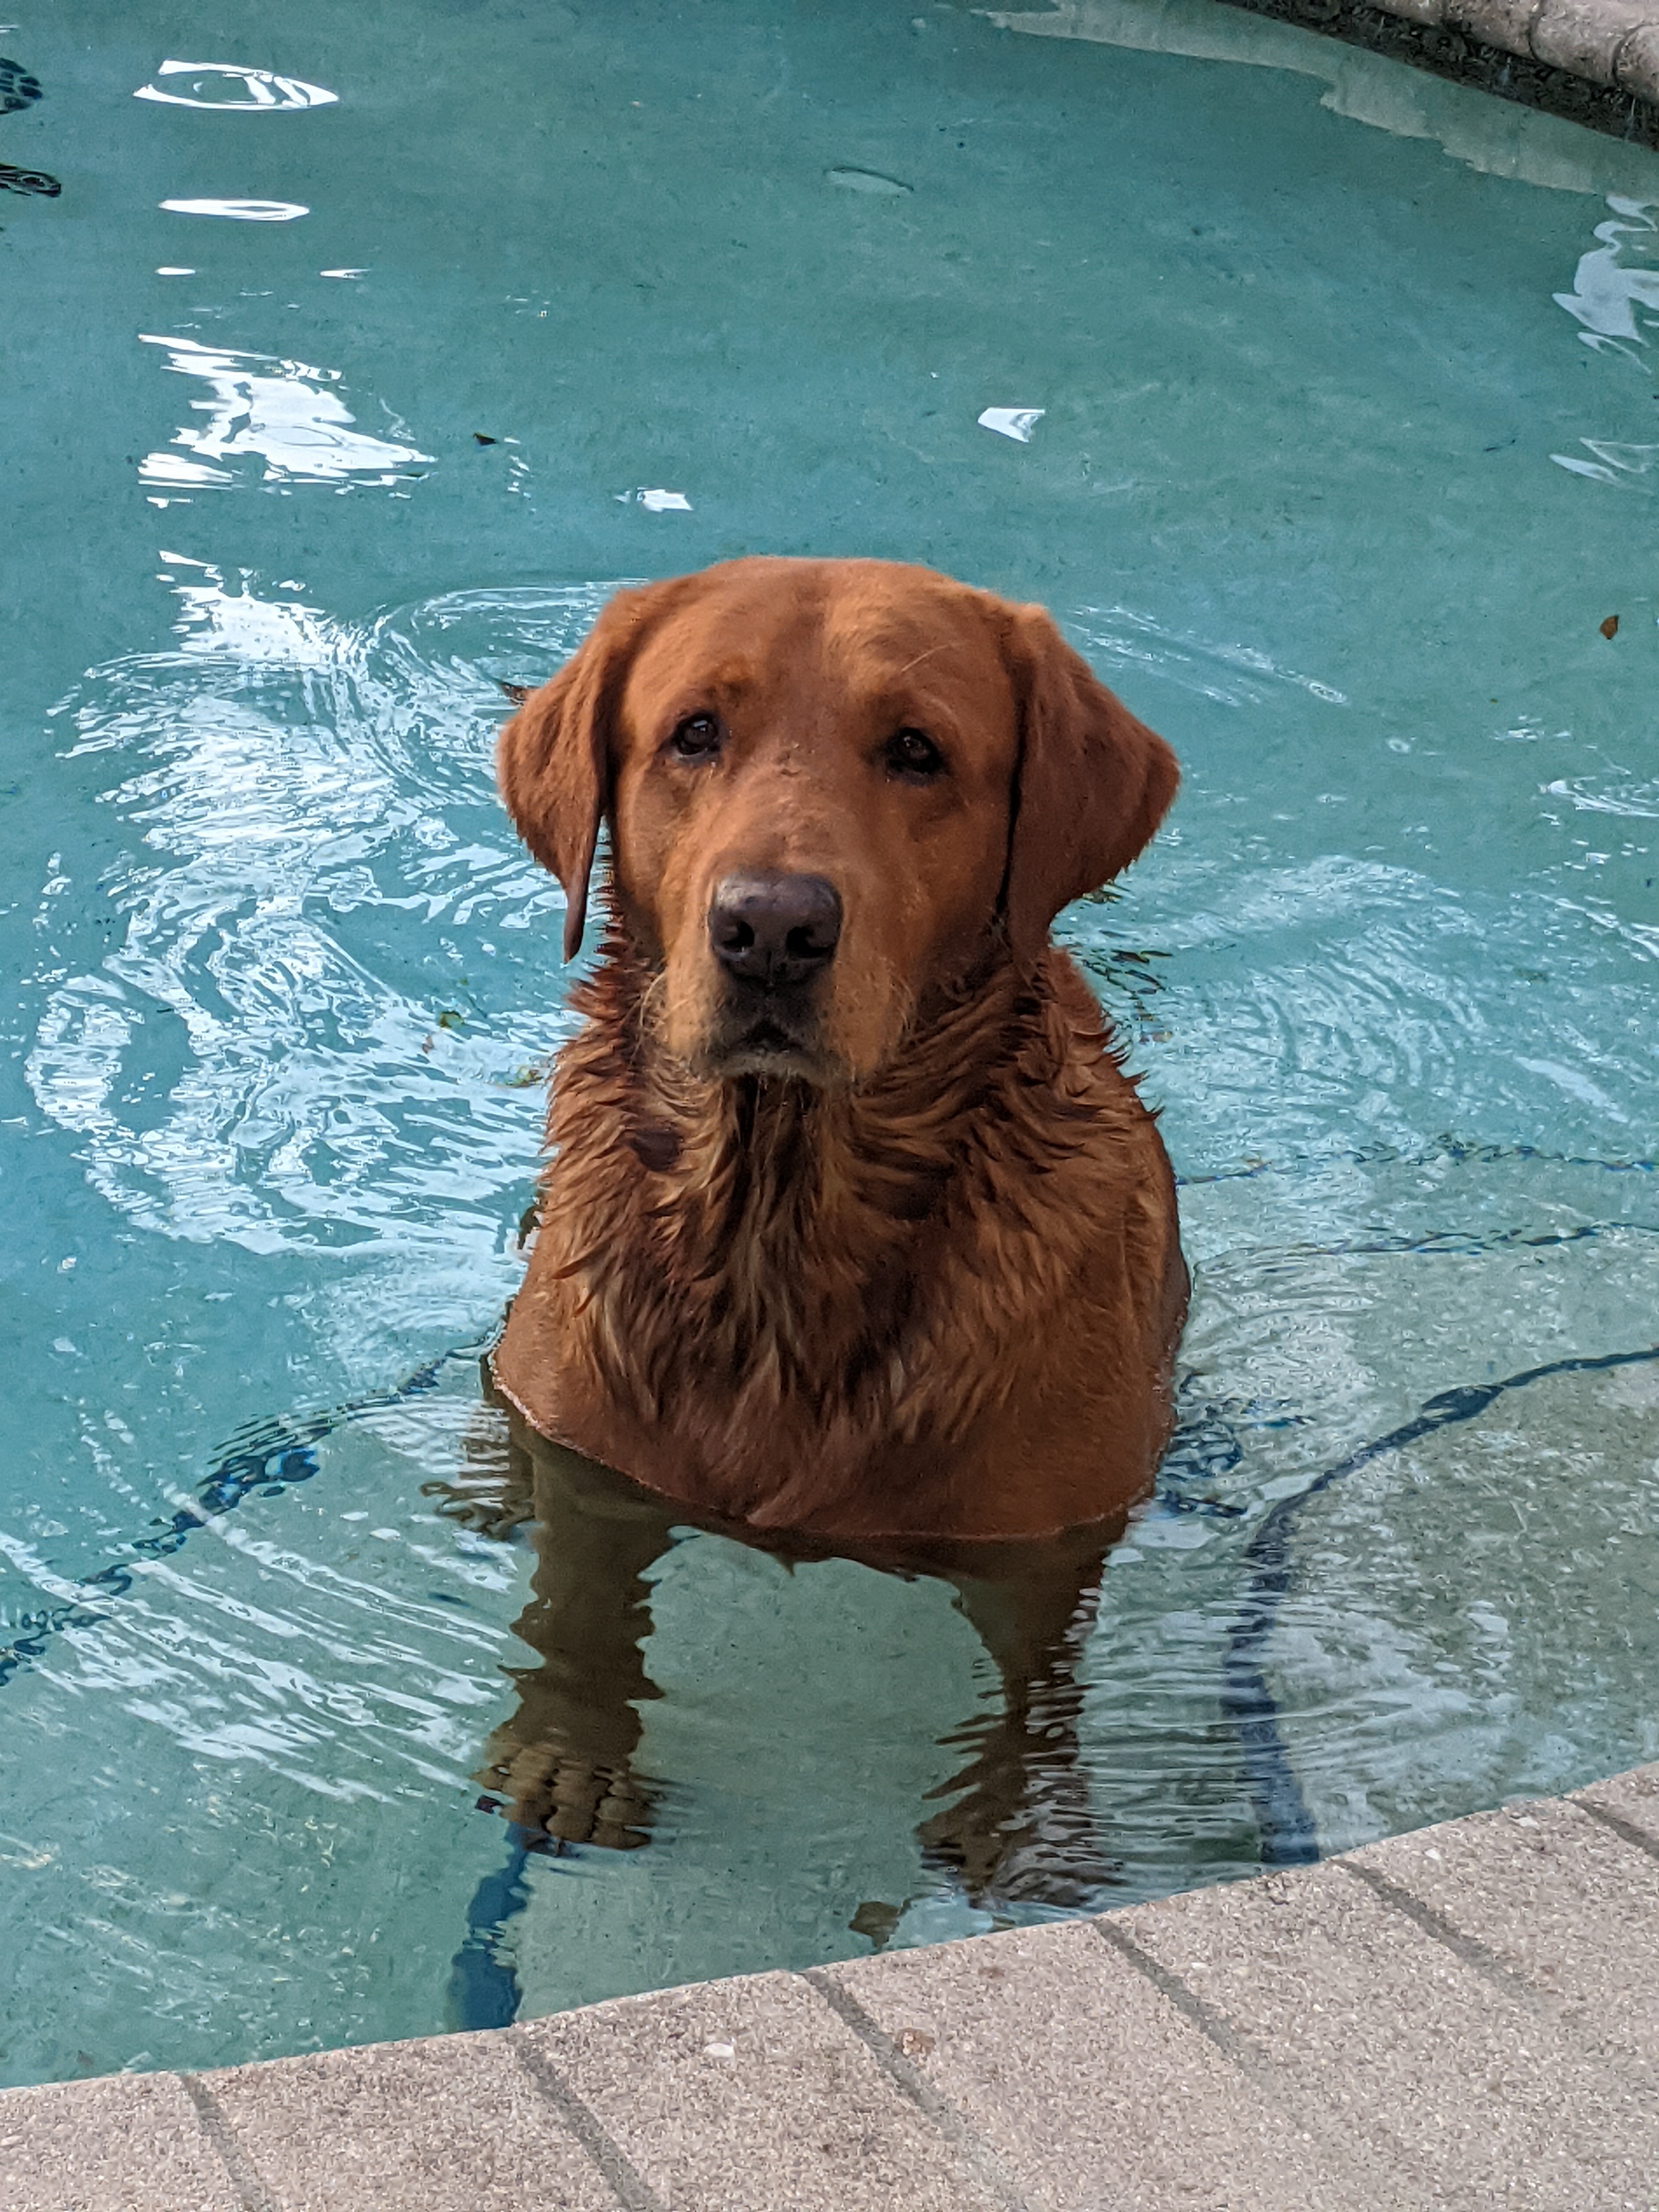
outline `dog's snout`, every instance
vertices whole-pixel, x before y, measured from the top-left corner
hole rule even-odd
[[[732,976],[769,988],[801,983],[827,967],[836,951],[842,931],[842,903],[835,886],[820,875],[792,873],[727,877],[716,886],[708,915],[708,938],[716,961]]]

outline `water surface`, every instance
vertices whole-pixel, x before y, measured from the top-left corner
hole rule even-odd
[[[657,1571],[643,1763],[660,1795],[648,1849],[517,1859],[471,1778],[510,1704],[530,1557],[438,1510],[500,1451],[469,1356],[500,1315],[538,1142],[538,1072],[565,1032],[558,890],[517,848],[489,782],[499,679],[537,679],[573,647],[612,584],[752,550],[916,558],[1054,608],[1098,670],[1182,757],[1179,806],[1121,896],[1064,918],[1162,1107],[1197,1279],[1176,1452],[1112,1561],[1081,1670],[1097,1903],[1152,1894],[1659,1757],[1659,1402],[1656,1085],[1659,159],[1235,11],[1112,2],[995,23],[954,6],[738,5],[94,8],[55,0],[4,34],[0,161],[62,187],[3,195],[9,635],[0,665],[0,927],[7,983],[0,1117],[11,1408],[0,1459],[0,1942],[11,1969],[0,2080],[228,2061],[532,2011],[690,1976],[814,1960],[990,1925],[915,1840],[992,1680],[946,1590],[687,1536]],[[988,408],[1035,415],[1026,442],[980,426]]]

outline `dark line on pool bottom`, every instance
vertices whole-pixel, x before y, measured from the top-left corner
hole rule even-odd
[[[477,1358],[477,1347],[447,1352],[429,1360],[394,1386],[311,1416],[274,1416],[237,1432],[211,1473],[198,1487],[195,1505],[177,1509],[152,1536],[134,1540],[126,1549],[136,1560],[172,1556],[210,1521],[236,1510],[250,1495],[276,1496],[319,1472],[315,1446],[356,1419],[424,1395],[435,1388],[444,1369],[455,1360]],[[522,1997],[515,1971],[499,1954],[502,1929],[529,1900],[525,1873],[530,1855],[551,1855],[549,1840],[514,1826],[505,1865],[481,1880],[466,1912],[467,1934],[451,1964],[450,2011],[458,2027],[505,2027],[515,2019]],[[74,1628],[97,1626],[111,1616],[79,1595],[28,1619],[24,1632],[0,1649],[0,1687],[45,1653],[52,1638]],[[133,1569],[118,1560],[77,1582],[77,1590],[118,1599],[132,1589]]]
[[[161,1559],[178,1553],[193,1534],[239,1507],[250,1495],[276,1496],[319,1472],[315,1447],[332,1433],[366,1413],[384,1410],[435,1389],[443,1370],[453,1361],[477,1358],[475,1350],[447,1352],[425,1363],[398,1384],[314,1415],[272,1417],[236,1432],[211,1474],[199,1485],[194,1504],[159,1520],[156,1534],[133,1540],[125,1548],[131,1560]],[[96,1626],[110,1618],[90,1593],[117,1599],[131,1592],[134,1566],[118,1559],[94,1573],[76,1579],[76,1596],[26,1618],[21,1632],[0,1648],[0,1687],[45,1653],[52,1638],[70,1629]]]
[[[515,1824],[510,1827],[511,1842],[505,1864],[480,1880],[465,1913],[467,1934],[452,1962],[447,2006],[453,2026],[460,2029],[506,2027],[516,2018],[522,1994],[514,1966],[499,1953],[507,1922],[523,1911],[528,1903],[527,1864],[538,1839],[530,1830]]]
[[[1626,1159],[1551,1151],[1528,1144],[1489,1144],[1459,1138],[1446,1131],[1431,1141],[1425,1149],[1411,1152],[1385,1143],[1341,1151],[1292,1154],[1282,1159],[1253,1158],[1230,1166],[1176,1176],[1178,1189],[1345,1165],[1415,1167],[1450,1161],[1455,1165],[1481,1165],[1516,1162],[1619,1173],[1659,1174],[1659,1160],[1644,1157]]]
[[[1237,1730],[1243,1757],[1246,1784],[1260,1831],[1261,1863],[1274,1868],[1312,1863],[1321,1856],[1316,1823],[1283,1739],[1281,1711],[1266,1680],[1265,1647],[1294,1578],[1289,1552],[1293,1524],[1301,1510],[1331,1486],[1383,1456],[1442,1430],[1474,1419],[1504,1394],[1555,1376],[1608,1370],[1659,1361],[1659,1345],[1640,1350],[1548,1362],[1489,1383],[1458,1387],[1428,1400],[1417,1417],[1350,1454],[1271,1510],[1244,1549],[1250,1583],[1243,1605],[1229,1631],[1222,1663],[1221,1709]]]
[[[130,1559],[171,1557],[210,1522],[236,1510],[250,1495],[275,1496],[318,1474],[317,1445],[354,1420],[429,1393],[450,1363],[477,1358],[477,1346],[446,1352],[423,1364],[398,1384],[311,1416],[275,1416],[239,1431],[198,1492],[194,1505],[177,1509],[153,1535],[135,1540],[125,1547]],[[499,1955],[501,1930],[529,1900],[525,1873],[530,1855],[551,1856],[558,1846],[514,1826],[507,1861],[479,1883],[466,1913],[467,1933],[451,1965],[450,2010],[458,2027],[504,2027],[515,2019],[522,1996],[514,1966]],[[110,1619],[90,1593],[116,1599],[131,1593],[135,1570],[125,1561],[118,1561],[76,1581],[80,1595],[29,1618],[22,1632],[0,1649],[0,1687],[43,1655],[53,1638],[74,1628],[93,1626]]]

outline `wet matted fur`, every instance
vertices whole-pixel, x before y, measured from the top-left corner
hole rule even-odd
[[[738,1528],[854,1543],[1030,1538],[1115,1517],[1146,1488],[1170,1425],[1170,1372],[1188,1295],[1169,1161],[1091,992],[1047,933],[1057,911],[1124,868],[1151,837],[1177,783],[1173,755],[1098,682],[1040,609],[1015,606],[926,570],[882,562],[748,560],[618,595],[558,676],[526,697],[500,739],[501,787],[520,832],[568,894],[567,955],[578,946],[601,824],[612,848],[600,959],[573,999],[583,1024],[556,1067],[537,1239],[492,1366],[496,1389],[532,1427],[696,1513]],[[834,921],[778,941],[777,982],[754,983],[716,927],[739,889],[813,884]]]

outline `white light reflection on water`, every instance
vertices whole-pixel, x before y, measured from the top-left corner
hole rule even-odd
[[[1594,234],[1601,245],[1579,258],[1571,292],[1554,294],[1555,302],[1582,324],[1581,340],[1595,349],[1622,340],[1646,345],[1650,333],[1659,328],[1659,202],[1638,200],[1615,195],[1607,203],[1620,220],[1598,224]]]
[[[161,62],[156,77],[173,81],[167,84],[149,83],[137,88],[132,97],[142,100],[189,108],[274,112],[315,108],[337,103],[337,94],[295,78],[238,64],[192,63],[170,59]]]
[[[169,448],[148,454],[139,468],[142,482],[171,489],[229,487],[242,479],[236,465],[252,459],[263,463],[258,481],[266,485],[295,483],[392,484],[406,480],[411,464],[428,464],[432,458],[413,447],[373,438],[360,430],[337,389],[341,372],[276,356],[203,345],[182,337],[141,334],[139,343],[167,349],[170,371],[204,380],[212,397],[191,401],[192,410],[209,416],[205,426],[180,428]]]
[[[267,199],[201,198],[168,198],[158,204],[163,211],[259,222],[286,222],[308,215],[310,210],[303,204]]]
[[[537,1067],[562,1033],[553,946],[562,895],[520,848],[494,793],[489,750],[504,705],[485,667],[534,678],[558,665],[611,589],[461,593],[356,629],[303,604],[227,588],[219,572],[167,552],[170,571],[188,570],[176,647],[94,671],[73,703],[76,757],[108,751],[118,773],[106,798],[130,833],[101,884],[123,922],[120,943],[91,966],[69,957],[48,990],[27,1076],[43,1112],[81,1137],[91,1181],[130,1218],[175,1237],[231,1239],[257,1251],[381,1243],[491,1265],[540,1139]]]

